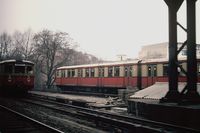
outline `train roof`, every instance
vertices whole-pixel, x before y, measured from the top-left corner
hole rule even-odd
[[[123,61],[109,62],[100,63],[92,64],[87,64],[79,65],[67,66],[63,66],[56,69],[60,69],[75,68],[81,68],[90,67],[105,66],[116,65],[129,64],[133,64],[138,62],[140,60],[133,60],[131,61]]]
[[[144,59],[142,60],[138,59],[126,61],[122,61],[110,62],[101,63],[91,64],[75,65],[71,66],[64,66],[57,68],[58,70],[63,69],[67,69],[82,68],[92,67],[103,66],[121,65],[132,64],[137,64],[140,60],[142,64],[149,63],[155,63],[164,62],[168,62],[168,59],[166,58],[158,58],[156,59]],[[179,61],[185,61],[186,59],[187,58],[183,58],[179,59]]]
[[[26,60],[20,60],[10,59],[12,60],[8,60],[0,61],[0,64],[9,63],[15,63],[13,62],[19,63],[23,63],[32,64],[33,66],[34,63],[30,61]]]

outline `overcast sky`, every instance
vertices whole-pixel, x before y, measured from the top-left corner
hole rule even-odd
[[[61,31],[69,33],[70,35],[79,46],[78,50],[90,53],[105,60],[116,60],[118,55],[124,54],[131,58],[136,58],[142,45],[152,44],[166,42],[168,41],[168,10],[167,6],[163,0],[0,0],[0,32],[7,31],[5,32],[13,33],[16,29],[22,32],[30,28],[35,32],[41,31],[44,28],[55,31]],[[185,1],[178,13],[178,21],[186,27],[185,5]],[[197,0],[197,43],[200,43],[200,2]],[[178,39],[180,41],[185,41],[185,33],[179,30]]]

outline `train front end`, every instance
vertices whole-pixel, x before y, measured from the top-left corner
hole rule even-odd
[[[34,76],[33,71],[34,63],[30,62],[31,61],[27,61],[21,60],[22,61],[11,60],[8,60],[1,62],[1,72],[0,79],[1,79],[0,83],[1,91],[6,92],[13,93],[11,94],[20,93],[27,93],[27,91],[33,89],[34,87]]]

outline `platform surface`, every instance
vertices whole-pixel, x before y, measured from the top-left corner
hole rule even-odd
[[[161,104],[160,99],[162,98],[167,94],[168,90],[168,83],[160,82],[158,82],[153,85],[145,89],[141,90],[130,96],[130,98],[128,101],[128,112],[133,114],[139,117],[143,117],[151,120],[163,122],[175,125],[185,126],[191,128],[198,129],[200,132],[200,103],[192,104],[180,104],[176,103],[162,102]],[[180,92],[182,91],[186,84],[187,83],[179,83],[178,90]],[[200,95],[200,84],[197,84],[198,92]]]
[[[49,92],[33,91],[29,91],[29,93],[37,95],[46,96],[52,98],[57,98],[69,100],[76,101],[85,101],[85,103],[88,103],[97,105],[102,106],[100,105],[105,105],[109,100],[109,98],[97,97],[91,96],[87,96],[77,95],[69,94],[53,93]]]
[[[156,82],[155,84],[151,86],[139,91],[134,94],[135,95],[130,96],[131,99],[152,99],[159,100],[164,97],[167,93],[169,89],[168,88],[168,83],[166,82]],[[178,91],[181,92],[185,86],[187,84],[183,82],[181,83],[179,83],[178,86]],[[200,95],[200,84],[197,84],[197,88],[198,88],[197,90]]]

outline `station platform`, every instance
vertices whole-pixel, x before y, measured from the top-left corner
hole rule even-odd
[[[81,95],[65,94],[57,93],[48,92],[36,91],[29,91],[28,93],[31,95],[39,96],[41,97],[45,97],[45,98],[57,101],[67,102],[68,103],[72,103],[74,105],[85,106],[94,108],[98,108],[99,109],[104,108],[108,109],[112,107],[118,107],[119,105],[108,104],[112,101],[113,101],[113,98],[111,97],[104,98],[104,97],[87,96]]]
[[[170,123],[168,124],[178,125],[190,128],[192,128],[200,130],[200,103],[192,104],[182,105],[175,103],[169,103],[163,102],[165,103],[160,103],[160,99],[164,97],[168,91],[168,83],[157,83],[147,88],[137,92],[133,95],[132,95],[128,101],[128,112],[140,117],[161,122]],[[179,89],[177,90],[181,91],[184,87],[186,83],[179,83]],[[198,92],[200,92],[200,86],[198,83]]]

